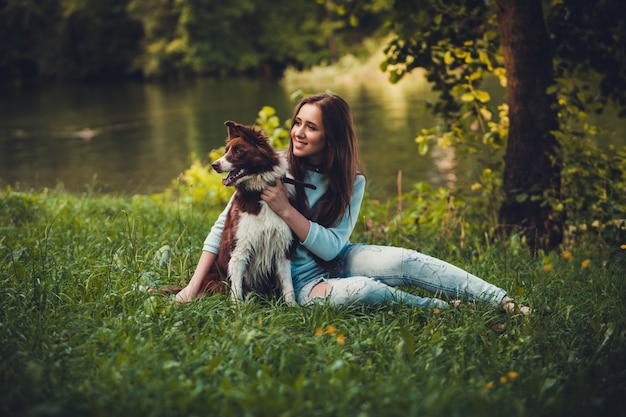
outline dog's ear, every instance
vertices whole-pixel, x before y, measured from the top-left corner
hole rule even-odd
[[[227,133],[228,137],[231,137],[234,132],[236,124],[234,122],[230,121],[225,121],[224,124],[227,128]]]
[[[231,121],[227,121],[223,124],[227,127],[227,131],[228,137],[233,137],[237,136],[236,133],[237,132],[242,130],[242,126],[239,124],[235,122]]]
[[[232,121],[227,121],[223,123],[227,126],[228,138],[240,137],[255,144],[260,145],[268,144],[269,140],[266,136],[261,129],[250,126],[243,125]]]

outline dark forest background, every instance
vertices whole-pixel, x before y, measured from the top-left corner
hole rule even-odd
[[[278,77],[289,66],[299,69],[318,64],[329,63],[348,51],[357,54],[364,37],[384,35],[389,30],[383,11],[389,7],[390,2],[381,2],[380,6],[361,7],[350,13],[345,7],[326,1],[296,0],[234,0],[227,2],[210,0],[34,0],[1,0],[0,5],[0,81],[16,84],[41,80],[103,81],[127,79],[168,79],[193,76],[213,76],[244,75]]]

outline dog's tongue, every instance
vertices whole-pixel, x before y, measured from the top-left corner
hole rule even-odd
[[[232,171],[228,173],[228,175],[224,178],[222,179],[222,183],[224,186],[228,186],[232,185],[234,175],[234,171]]]
[[[223,185],[228,186],[232,186],[242,172],[241,170],[232,170],[234,171],[230,171],[226,177],[222,179],[222,181]]]

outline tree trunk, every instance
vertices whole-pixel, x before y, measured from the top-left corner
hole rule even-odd
[[[533,252],[540,248],[547,250],[555,249],[563,240],[563,218],[554,212],[552,204],[561,197],[561,147],[551,132],[559,128],[555,108],[556,100],[554,96],[547,93],[547,88],[554,83],[552,56],[548,35],[544,23],[540,0],[496,0],[497,14],[507,79],[507,99],[509,107],[509,137],[506,151],[503,184],[505,200],[500,209],[499,220],[506,233],[519,232],[524,236]]]

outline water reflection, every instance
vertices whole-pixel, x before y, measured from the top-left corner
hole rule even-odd
[[[60,182],[69,190],[81,192],[89,184],[95,184],[105,190],[126,193],[141,193],[161,191],[190,164],[189,155],[193,153],[204,156],[212,149],[222,145],[225,137],[224,120],[252,123],[261,107],[267,104],[275,107],[282,120],[289,118],[295,104],[289,97],[297,88],[309,92],[331,90],[343,96],[351,105],[368,179],[368,190],[373,198],[385,198],[395,195],[397,174],[401,170],[405,192],[414,182],[427,181],[435,185],[458,186],[459,180],[478,176],[468,161],[458,166],[453,150],[433,150],[427,158],[419,156],[413,139],[422,128],[430,127],[437,122],[424,109],[425,102],[436,97],[418,76],[393,86],[382,77],[365,81],[341,78],[316,84],[312,82],[282,83],[246,79],[230,80],[199,80],[187,83],[165,84],[134,84],[99,86],[54,86],[38,89],[3,92],[0,104],[0,186],[19,184],[21,188],[51,187]],[[624,144],[624,122],[615,124],[615,143]]]

